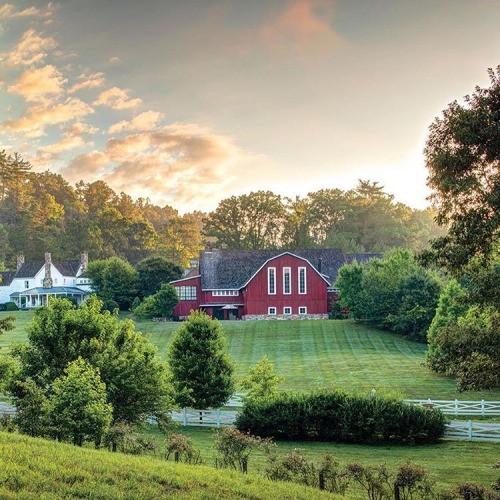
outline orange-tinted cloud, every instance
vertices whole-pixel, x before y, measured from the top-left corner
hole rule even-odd
[[[157,126],[159,121],[165,117],[162,113],[150,110],[139,114],[129,121],[123,120],[112,125],[108,130],[108,134],[118,133],[124,131],[130,131],[149,130]]]
[[[56,67],[52,65],[47,65],[43,67],[31,69],[24,71],[8,89],[9,93],[14,93],[23,96],[26,101],[35,102],[43,100],[48,95],[55,96],[60,95],[63,91],[63,86],[67,81]]]
[[[73,93],[82,90],[97,88],[104,86],[105,81],[103,73],[97,73],[91,74],[89,75],[83,74],[78,77],[80,81],[74,84],[68,91],[68,93]]]
[[[290,5],[280,16],[262,27],[260,31],[260,37],[266,44],[278,50],[301,52],[307,52],[335,48],[344,43],[341,37],[334,30],[330,23],[332,15],[330,2],[307,0],[297,0]]]
[[[103,91],[99,96],[94,102],[93,104],[98,106],[101,105],[109,107],[116,110],[121,110],[130,109],[138,106],[142,103],[141,99],[137,98],[130,98],[128,94],[128,90],[122,89],[117,87],[113,87]]]
[[[78,156],[66,167],[61,170],[61,174],[71,182],[100,178],[117,191],[124,191],[134,196],[148,197],[159,203],[175,203],[182,209],[188,210],[194,192],[198,201],[205,199],[207,203],[211,203],[229,183],[234,181],[234,171],[243,164],[250,163],[250,155],[234,145],[231,138],[193,124],[173,124],[156,131],[133,134],[120,139],[110,139],[104,151],[100,152],[96,151]]]
[[[93,108],[77,98],[69,98],[64,102],[50,106],[38,105],[29,108],[25,115],[17,119],[5,121],[0,128],[7,131],[23,133],[27,137],[39,137],[44,135],[45,126],[69,122],[87,115],[94,112]]]
[[[23,35],[20,41],[12,51],[8,53],[4,53],[0,54],[0,61],[4,61],[12,65],[32,65],[43,62],[47,56],[47,52],[55,48],[57,44],[53,38],[44,36],[33,29],[28,29]]]
[[[29,7],[25,9],[21,10],[17,9],[13,4],[7,3],[0,6],[0,19],[10,19],[24,17],[46,17],[50,16],[55,7],[51,1],[45,9],[39,9],[35,7]]]

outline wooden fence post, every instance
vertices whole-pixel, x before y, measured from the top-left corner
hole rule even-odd
[[[467,424],[468,432],[468,436],[470,441],[472,441],[473,437],[472,429],[473,429],[472,425],[472,421],[470,419]]]
[[[187,426],[187,409],[185,406],[183,409],[183,426]]]

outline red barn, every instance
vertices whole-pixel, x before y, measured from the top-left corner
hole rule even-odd
[[[289,251],[271,250],[222,250],[201,252],[198,268],[190,271],[184,278],[171,283],[176,289],[180,300],[173,313],[182,319],[188,316],[191,310],[201,309],[214,318],[223,319],[316,319],[327,318],[332,300],[336,297],[334,285],[339,268],[355,259],[361,262],[381,255],[369,254],[344,254],[338,249],[310,249]]]

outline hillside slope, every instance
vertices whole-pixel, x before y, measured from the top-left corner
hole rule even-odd
[[[119,499],[185,498],[193,499],[236,499],[240,498],[263,499],[276,499],[342,498],[317,490],[288,483],[274,483],[253,475],[244,476],[234,471],[213,469],[209,467],[178,464],[159,459],[132,456],[100,450],[84,449],[51,441],[0,432],[0,498],[47,499],[70,498]]]

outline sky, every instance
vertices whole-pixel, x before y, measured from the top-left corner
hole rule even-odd
[[[62,0],[55,2],[22,0],[0,4],[0,151],[18,152],[38,170],[58,172],[71,183],[103,180],[118,192],[149,199],[155,204],[172,206],[181,212],[213,210],[221,199],[262,189],[292,197],[327,188],[354,189],[359,179],[377,181],[399,201],[417,209],[429,206],[423,150],[429,125],[450,102],[472,92],[475,85],[488,86],[487,68],[500,65],[500,2],[496,0],[136,0]]]

